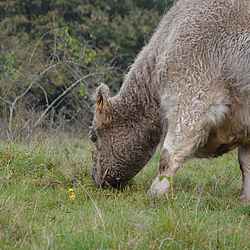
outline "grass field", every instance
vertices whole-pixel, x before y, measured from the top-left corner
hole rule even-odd
[[[145,168],[120,191],[112,189],[99,190],[93,183],[90,172],[93,163],[90,152],[86,149],[90,144],[85,138],[42,136],[40,140],[32,143],[0,143],[0,249],[132,249],[250,249],[250,207],[246,207],[240,204],[237,199],[241,188],[241,174],[237,160],[237,151],[232,152],[214,160],[206,160],[194,159],[190,161],[178,172],[174,181],[174,199],[148,197],[146,193],[157,172],[160,151],[158,151]],[[72,187],[74,191],[69,192]]]

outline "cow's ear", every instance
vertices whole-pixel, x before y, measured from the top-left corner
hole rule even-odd
[[[96,102],[95,107],[96,112],[95,113],[96,119],[100,120],[101,123],[109,124],[112,120],[112,114],[111,116],[112,111],[112,107],[111,102],[109,96],[109,90],[108,86],[102,83],[101,84],[96,90],[93,97],[93,100]]]

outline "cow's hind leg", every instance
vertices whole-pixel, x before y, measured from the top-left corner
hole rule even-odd
[[[242,173],[243,181],[243,185],[240,193],[239,200],[241,202],[245,205],[250,205],[250,143],[248,143],[243,145],[238,148],[238,157],[240,166]]]

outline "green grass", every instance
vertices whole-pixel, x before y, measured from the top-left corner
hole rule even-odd
[[[158,198],[154,201],[153,197],[148,197],[146,193],[157,172],[160,152],[157,152],[148,165],[121,191],[110,189],[100,190],[94,185],[90,173],[92,162],[91,153],[84,148],[91,144],[83,138],[65,137],[63,138],[45,138],[31,144],[20,143],[14,144],[0,143],[0,249],[127,249],[250,249],[250,207],[246,207],[240,204],[237,199],[241,188],[241,174],[237,160],[237,155],[235,151],[214,160],[206,160],[194,159],[186,163],[184,167],[178,172],[174,181],[174,199]],[[72,182],[72,176],[74,176],[76,199],[70,202],[68,189],[73,187]]]

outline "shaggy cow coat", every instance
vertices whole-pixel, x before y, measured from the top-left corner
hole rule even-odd
[[[182,164],[191,157],[216,157],[238,147],[239,159],[243,177],[243,185],[239,199],[245,204],[250,204],[250,52],[250,0],[181,0],[165,15],[149,42],[141,51],[125,77],[123,85],[119,93],[113,97],[109,97],[109,88],[103,84],[97,89],[94,98],[96,102],[95,115],[90,135],[96,146],[95,163],[92,169],[92,175],[97,185],[101,185],[105,181],[111,185],[116,186],[130,179],[139,172],[152,156],[161,139],[163,140],[163,149],[161,154],[159,171],[156,178],[149,189],[149,193],[167,194],[170,186],[168,178],[158,178],[162,176],[173,177]]]

